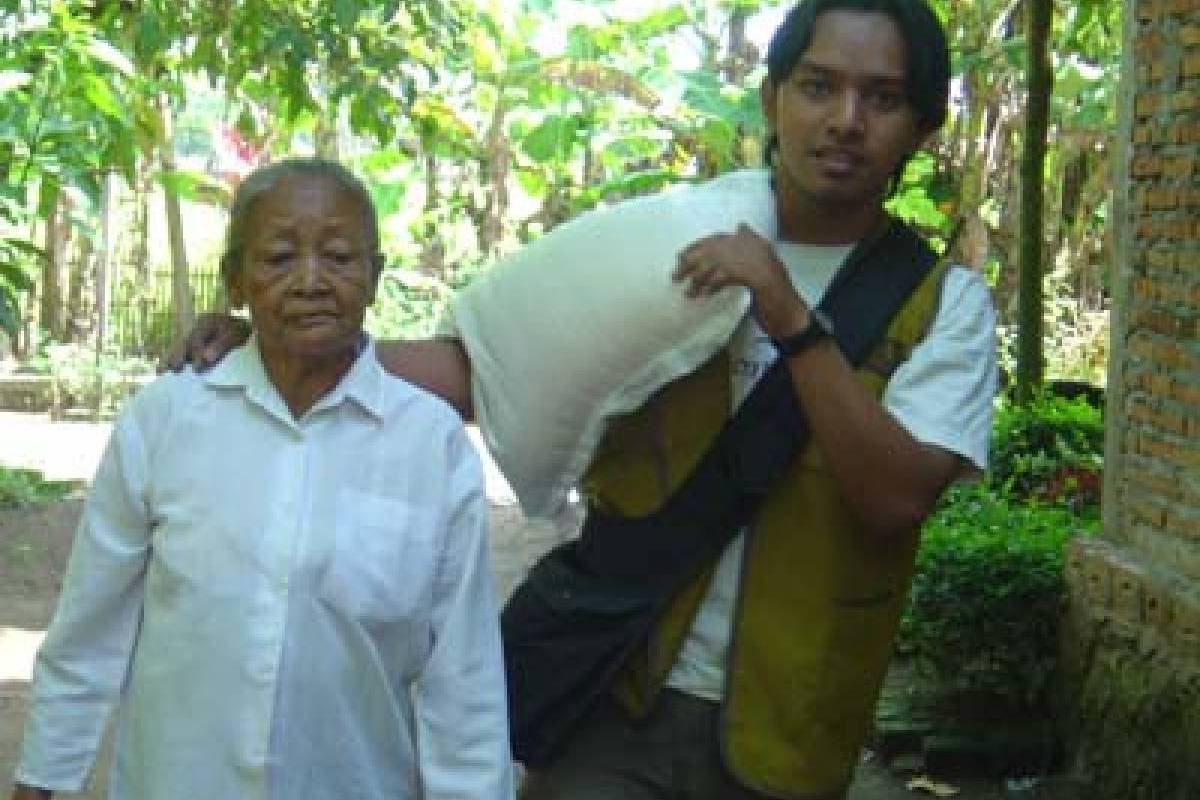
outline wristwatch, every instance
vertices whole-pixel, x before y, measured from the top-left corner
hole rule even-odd
[[[791,357],[804,351],[820,340],[833,336],[833,324],[827,314],[819,308],[810,308],[808,324],[799,331],[784,337],[771,340],[782,357]]]

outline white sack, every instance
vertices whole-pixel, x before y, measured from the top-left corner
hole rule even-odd
[[[463,291],[452,304],[449,323],[470,354],[474,411],[487,445],[529,516],[555,516],[587,467],[609,417],[637,409],[657,388],[696,369],[726,343],[751,302],[745,289],[728,289],[710,298],[690,301],[670,278],[680,250],[703,235],[733,231],[741,221],[770,238],[775,230],[773,199],[765,171],[743,171],[697,186],[682,187],[586,214],[551,231],[500,262]]]

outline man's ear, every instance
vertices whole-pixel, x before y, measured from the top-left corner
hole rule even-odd
[[[760,100],[763,112],[767,122],[769,131],[773,131],[775,127],[777,108],[776,109],[777,95],[776,88],[772,82],[770,76],[764,76],[760,84]]]

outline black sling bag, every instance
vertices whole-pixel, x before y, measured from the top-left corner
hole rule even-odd
[[[511,744],[516,758],[531,767],[547,763],[608,688],[621,666],[648,635],[667,603],[719,555],[729,541],[748,523],[773,482],[782,475],[807,440],[809,431],[792,386],[786,359],[776,361],[721,430],[692,473],[657,511],[641,518],[618,517],[589,506],[580,537],[553,548],[538,561],[502,609],[501,622],[509,702]],[[838,272],[819,307],[832,319],[836,342],[851,365],[860,366],[887,329],[889,322],[936,263],[936,256],[912,229],[894,221],[883,234],[856,247]]]

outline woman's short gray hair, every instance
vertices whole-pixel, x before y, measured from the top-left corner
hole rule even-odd
[[[254,204],[277,185],[281,179],[296,175],[325,177],[330,179],[359,202],[367,227],[368,238],[373,257],[372,262],[378,268],[382,261],[378,256],[380,243],[377,213],[373,202],[363,183],[348,169],[338,162],[316,157],[289,157],[255,169],[239,184],[230,207],[226,247],[220,261],[221,276],[227,280],[241,268],[246,226]]]

